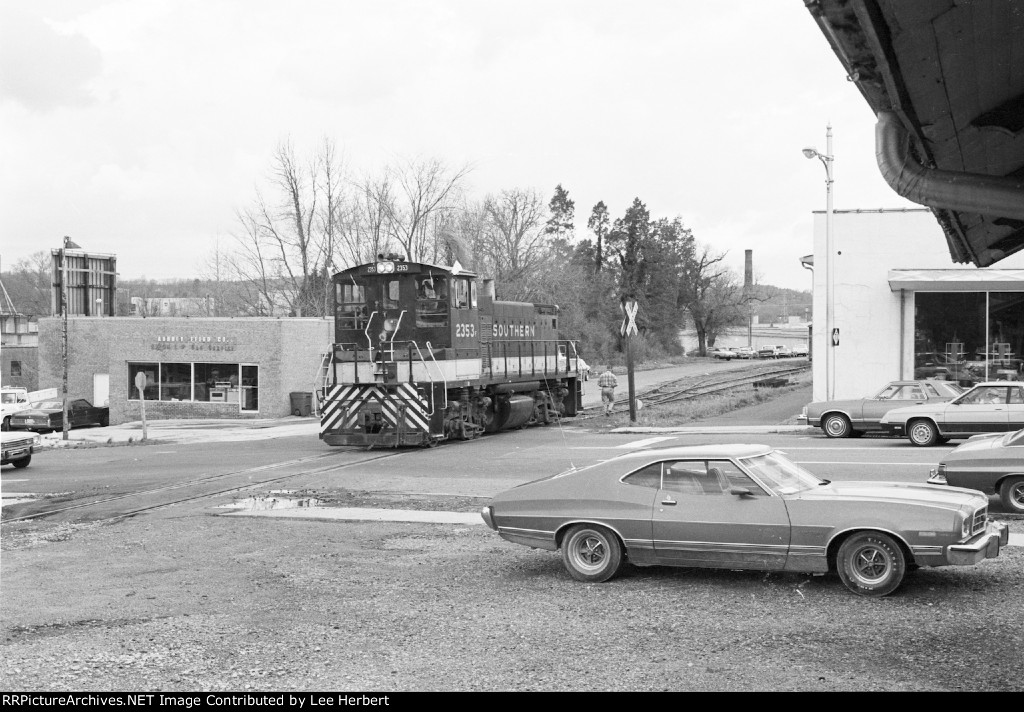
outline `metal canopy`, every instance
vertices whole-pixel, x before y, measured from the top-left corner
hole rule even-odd
[[[931,208],[946,235],[952,260],[984,267],[1024,249],[1024,0],[803,0],[852,80],[879,118],[876,152],[883,175],[902,196]]]

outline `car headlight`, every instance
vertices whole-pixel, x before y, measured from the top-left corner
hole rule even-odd
[[[963,517],[961,528],[961,534],[962,538],[969,538],[972,532],[973,516]]]

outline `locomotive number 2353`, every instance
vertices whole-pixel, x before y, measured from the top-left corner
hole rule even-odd
[[[456,325],[455,334],[456,338],[475,338],[476,333],[475,324],[471,323],[460,323]]]

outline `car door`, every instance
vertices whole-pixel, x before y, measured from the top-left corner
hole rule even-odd
[[[655,555],[660,562],[668,565],[769,570],[781,570],[785,566],[790,540],[790,523],[784,501],[763,490],[734,464],[727,460],[683,460],[665,463],[662,485],[655,500],[652,520]],[[744,488],[749,494],[733,494],[731,488]]]
[[[1015,430],[1024,428],[1024,385],[1015,385],[1008,387],[1009,395],[1007,408],[1008,416],[1008,430]]]
[[[970,435],[987,432],[1002,432],[1007,430],[1009,426],[1008,403],[1007,405],[1008,388],[1003,385],[978,385],[960,398],[946,405],[944,409],[943,421],[938,424],[943,434],[951,434]]]

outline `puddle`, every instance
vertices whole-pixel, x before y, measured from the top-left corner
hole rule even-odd
[[[246,511],[275,510],[305,508],[311,508],[319,506],[321,500],[311,497],[290,497],[283,494],[272,494],[268,496],[249,497],[237,500],[231,504],[223,505],[217,508],[225,508]]]

